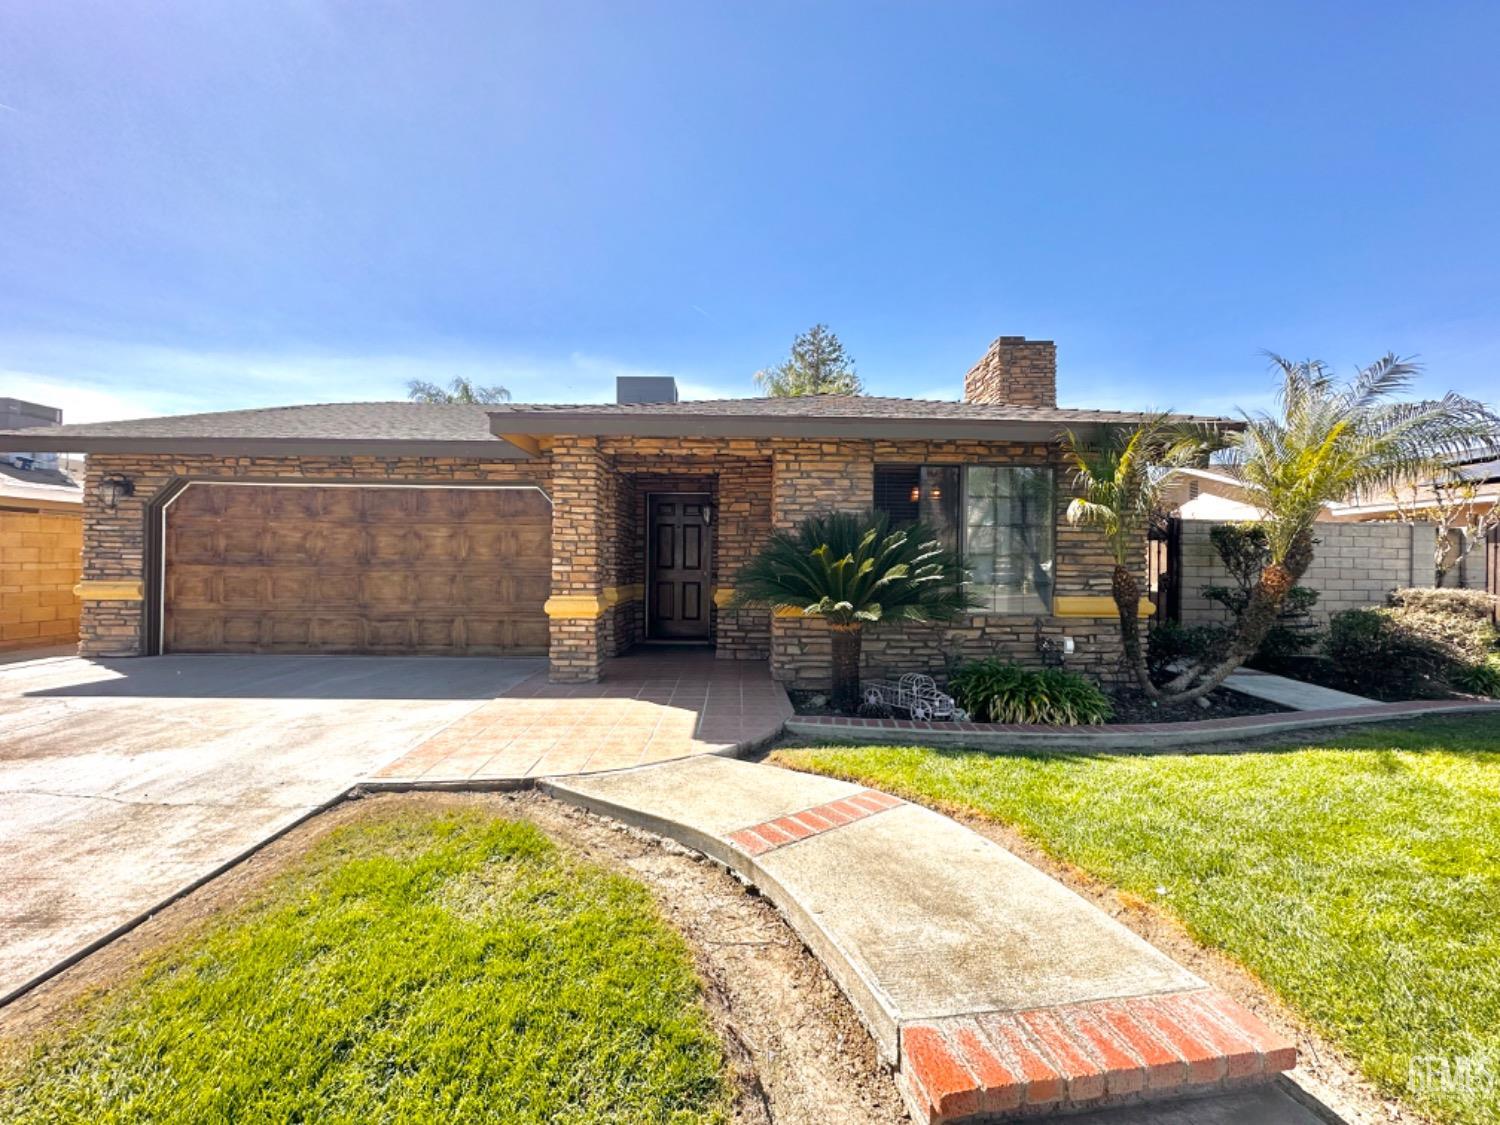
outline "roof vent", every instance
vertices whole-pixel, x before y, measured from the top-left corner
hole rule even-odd
[[[621,404],[674,403],[678,402],[678,394],[675,378],[671,376],[617,376],[616,385],[616,403]]]

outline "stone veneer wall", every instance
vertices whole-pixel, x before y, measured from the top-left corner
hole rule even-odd
[[[995,340],[985,354],[965,376],[964,399],[969,402],[1053,407],[1057,406],[1056,383],[1056,349],[1053,341],[1029,340],[1023,337],[1003,336]]]
[[[717,496],[714,547],[717,582],[725,588],[773,527],[790,527],[806,514],[829,509],[862,510],[871,505],[875,463],[1048,463],[1056,454],[1049,445],[1006,443],[558,437],[545,457],[530,461],[489,461],[449,458],[224,457],[102,454],[90,458],[85,517],[85,580],[142,580],[146,503],[176,478],[342,480],[407,482],[482,481],[538,484],[553,498],[552,594],[597,597],[608,589],[644,583],[643,499],[653,482],[713,482]],[[998,654],[1035,663],[1035,630],[1073,636],[1078,652],[1071,665],[1111,680],[1116,674],[1120,652],[1113,618],[1067,618],[973,614],[942,628],[878,627],[867,633],[865,665],[871,675],[924,669],[941,676],[951,658]],[[770,617],[768,611],[719,609],[716,616],[717,657],[731,659],[771,658],[775,675],[796,687],[826,686],[829,665],[827,633],[817,621]],[[627,600],[594,617],[557,617],[550,620],[553,677],[564,680],[596,679],[603,659],[627,647],[641,636],[641,603]],[[1060,487],[1056,561],[1057,594],[1109,596],[1110,556],[1100,536],[1071,528],[1061,516],[1067,498]],[[88,655],[139,654],[143,645],[142,601],[88,601],[83,610],[82,649]],[[111,513],[99,507],[98,478],[117,472],[136,480],[136,492]]]
[[[636,529],[626,535],[627,550],[617,584],[645,583],[645,494],[652,491],[706,491],[713,497],[717,512],[712,533],[713,582],[719,590],[732,585],[734,575],[757,549],[770,529],[770,443],[744,439],[656,438],[602,438],[601,449],[611,456],[614,469],[632,482],[639,501],[634,508]],[[720,659],[765,659],[770,649],[770,613],[764,610],[740,610],[714,605],[711,622],[715,656]],[[644,602],[617,607],[617,614],[640,614],[640,635],[644,634]]]
[[[1382,605],[1392,590],[1408,586],[1434,586],[1433,548],[1436,532],[1431,524],[1408,525],[1395,522],[1321,522],[1316,525],[1314,561],[1300,584],[1320,592],[1312,616],[1321,623],[1341,610]],[[1200,591],[1206,585],[1229,585],[1233,584],[1211,543],[1210,534],[1217,521],[1183,520],[1181,541],[1183,572],[1181,611],[1183,624],[1225,623],[1231,618],[1227,610],[1203,597]],[[1482,544],[1464,561],[1463,585],[1472,589],[1485,589],[1485,552]],[[1449,586],[1459,585],[1456,574],[1448,579]]]
[[[1109,597],[1113,561],[1101,535],[1069,525],[1063,515],[1070,497],[1067,478],[1054,445],[980,442],[780,441],[774,444],[774,526],[788,529],[808,514],[826,510],[864,511],[873,504],[873,470],[877,463],[977,464],[1054,464],[1058,483],[1055,563],[1056,595]],[[1040,665],[1035,639],[1039,624],[1044,637],[1072,636],[1076,650],[1068,666],[1112,683],[1121,677],[1121,650],[1115,617],[1063,618],[974,613],[943,627],[879,626],[865,630],[862,669],[867,676],[883,676],[918,671],[942,678],[955,661],[997,655],[1025,664]],[[772,673],[794,688],[827,688],[832,655],[826,628],[814,619],[776,618],[772,628]]]
[[[768,460],[733,460],[724,462],[720,470],[718,513],[716,524],[719,583],[732,587],[736,574],[761,546],[770,531],[772,519],[772,462]],[[771,617],[770,610],[726,607],[718,608],[716,656],[723,659],[764,660],[770,655]]]
[[[544,462],[488,461],[458,458],[314,457],[217,457],[208,455],[93,454],[88,457],[83,519],[84,552],[82,574],[84,581],[143,582],[147,504],[177,478],[393,482],[490,482],[502,484],[533,484],[549,490],[548,465]],[[144,655],[144,602],[140,600],[84,600],[80,625],[80,652],[86,656]],[[134,480],[134,495],[120,499],[116,511],[103,507],[97,487],[102,477],[119,473]]]
[[[620,507],[617,492],[621,482],[595,437],[554,438],[550,452],[553,492],[553,532],[552,596],[597,596],[618,574]],[[601,661],[615,649],[616,613],[612,607],[601,616],[555,616],[550,619],[550,658],[552,679],[563,683],[596,680]]]

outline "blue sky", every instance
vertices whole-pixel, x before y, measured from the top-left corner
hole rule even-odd
[[[0,392],[63,405],[71,421],[306,401],[402,398],[405,378],[467,375],[539,401],[608,398],[615,373],[673,373],[692,396],[752,393],[751,373],[783,356],[794,333],[822,320],[842,335],[872,393],[955,397],[969,365],[999,333],[1056,339],[1065,404],[1223,410],[1266,402],[1264,347],[1350,367],[1391,349],[1426,361],[1425,387],[1500,399],[1500,4],[612,3],[0,2]]]

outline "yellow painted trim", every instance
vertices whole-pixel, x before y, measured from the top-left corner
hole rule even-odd
[[[712,600],[715,606],[722,609],[727,606],[734,596],[734,591],[732,587],[717,587],[712,596]]]
[[[606,606],[611,606],[643,599],[645,590],[644,584],[631,584],[605,588],[601,595]]]
[[[531,457],[539,457],[542,453],[541,445],[536,436],[525,434],[498,434],[499,437],[520,449]]]
[[[594,619],[602,616],[607,607],[603,594],[597,595],[554,595],[548,598],[543,608],[549,618],[575,618]]]
[[[1101,618],[1117,616],[1118,611],[1113,598],[1109,596],[1056,596],[1054,600],[1052,616],[1074,618]],[[1155,605],[1148,599],[1142,597],[1139,607],[1140,616],[1149,617],[1155,613]]]
[[[784,606],[776,608],[773,612],[774,616],[778,618],[801,618],[807,616],[801,608],[793,606]]]
[[[73,588],[74,594],[83,600],[102,601],[135,601],[144,600],[143,585],[141,581],[115,581],[94,580],[81,582]]]

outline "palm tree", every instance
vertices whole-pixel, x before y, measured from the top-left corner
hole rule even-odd
[[[832,703],[836,710],[852,713],[859,705],[859,671],[863,627],[869,624],[897,621],[930,623],[947,620],[976,604],[963,586],[965,576],[956,553],[942,545],[935,533],[921,525],[893,528],[888,513],[824,513],[805,518],[793,531],[774,531],[763,548],[735,577],[732,605],[790,610],[828,622],[832,645]]]
[[[476,386],[469,378],[455,377],[446,390],[428,381],[413,379],[408,382],[408,396],[411,401],[422,403],[492,404],[507,401],[511,398],[509,390],[500,386]]]
[[[1400,401],[1394,397],[1409,389],[1418,366],[1389,353],[1342,384],[1321,361],[1293,362],[1272,354],[1272,363],[1281,380],[1277,411],[1243,415],[1243,428],[1225,435],[1225,459],[1239,471],[1248,502],[1261,511],[1269,557],[1252,588],[1224,656],[1210,668],[1189,667],[1159,690],[1159,699],[1171,703],[1195,700],[1218,686],[1259,648],[1293,586],[1305,573],[1314,556],[1314,522],[1325,506],[1367,491],[1391,492],[1402,483],[1440,471],[1444,465],[1463,457],[1493,456],[1500,447],[1500,420],[1481,403],[1452,393],[1438,400]]]
[[[1087,444],[1067,430],[1060,439],[1065,460],[1071,465],[1076,496],[1065,513],[1070,523],[1102,531],[1114,561],[1111,590],[1118,611],[1122,643],[1126,660],[1142,689],[1154,697],[1160,694],[1150,678],[1139,628],[1140,583],[1136,575],[1149,522],[1162,506],[1162,493],[1174,469],[1201,463],[1219,440],[1215,431],[1204,427],[1175,424],[1164,412],[1150,415],[1135,428],[1111,430],[1100,444]]]

